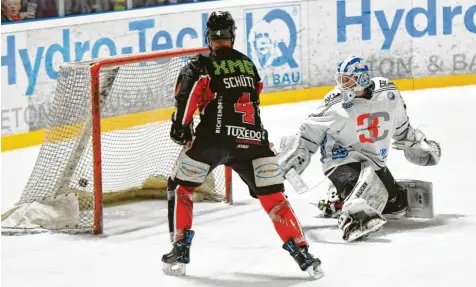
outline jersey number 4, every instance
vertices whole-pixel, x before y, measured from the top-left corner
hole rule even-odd
[[[243,114],[242,119],[243,123],[245,123],[254,125],[255,123],[255,111],[252,101],[251,103],[250,94],[248,93],[243,93],[236,104],[235,105],[235,112]]]

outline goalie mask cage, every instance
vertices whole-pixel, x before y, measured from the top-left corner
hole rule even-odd
[[[103,230],[103,205],[113,205],[145,198],[167,198],[167,179],[182,148],[169,138],[170,120],[175,105],[174,94],[178,74],[190,56],[206,52],[209,48],[196,48],[109,58],[64,64],[60,67],[54,99],[49,113],[45,137],[32,173],[16,207],[2,214],[2,233],[13,233],[47,229],[64,232],[101,234]],[[194,200],[206,200],[231,202],[231,169],[221,166],[210,173],[205,182],[195,193]],[[195,124],[200,120],[195,116]]]

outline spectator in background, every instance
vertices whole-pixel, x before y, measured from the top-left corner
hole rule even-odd
[[[127,0],[116,0],[111,2],[113,2],[113,10],[119,11],[121,10],[125,10],[127,7]]]
[[[65,0],[65,15],[81,14],[108,11],[115,9],[116,3],[124,2],[124,6],[126,1],[106,0]]]
[[[35,3],[39,6],[36,9],[36,18],[41,18],[56,17],[58,16],[57,1],[58,0],[26,0],[30,3]]]
[[[35,18],[35,12],[31,11],[24,12],[20,12],[22,8],[22,5],[21,0],[3,0],[1,1],[2,7],[2,13],[1,22],[9,22],[20,21],[26,18],[30,19]]]
[[[118,11],[127,9],[127,0],[2,0],[2,22],[8,22],[19,21],[25,19],[55,17],[59,15],[57,1],[64,1],[64,9],[65,15],[84,14],[107,11]],[[153,6],[180,3],[199,2],[199,0],[132,0],[132,8]]]
[[[133,8],[144,7],[151,6],[155,6],[160,5],[178,3],[188,2],[192,2],[194,1],[178,0],[134,0],[133,3]]]

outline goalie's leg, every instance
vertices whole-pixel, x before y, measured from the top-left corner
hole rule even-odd
[[[388,168],[384,167],[375,173],[378,175],[385,187],[388,192],[388,200],[386,205],[382,213],[386,218],[391,219],[397,219],[405,216],[408,206],[407,194],[407,190],[402,186],[396,182],[393,176]]]
[[[358,183],[362,168],[362,163],[357,162],[339,166],[330,171],[326,172],[326,174],[332,183],[329,188],[327,197],[319,202],[319,207],[324,213],[324,217],[337,217],[340,215],[344,201],[354,189],[355,185]],[[394,219],[399,218],[405,215],[408,206],[407,197],[407,190],[401,185],[397,183],[387,167],[386,167],[374,172],[380,179],[388,194],[388,200],[382,213],[385,217]]]
[[[343,240],[352,241],[366,236],[369,234],[378,230],[387,222],[381,213],[387,203],[388,195],[387,191],[384,185],[373,169],[371,165],[362,164],[358,179],[351,190],[350,194],[340,194],[345,197],[344,204],[338,221],[339,225],[343,232]]]

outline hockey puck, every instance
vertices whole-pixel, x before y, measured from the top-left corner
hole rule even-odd
[[[88,185],[88,180],[84,178],[81,178],[78,183],[80,185],[78,186],[85,187]]]

